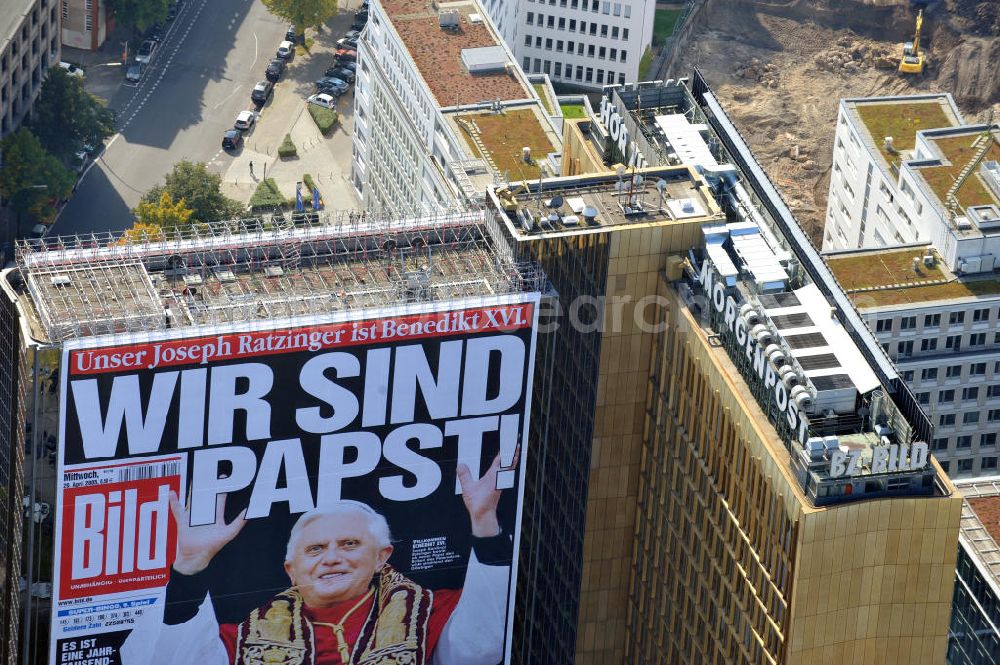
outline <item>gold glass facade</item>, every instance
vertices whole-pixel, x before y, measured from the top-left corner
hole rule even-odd
[[[710,338],[665,279],[659,289],[668,304],[662,314],[667,325],[653,345],[645,444],[642,451],[628,603],[624,662],[661,663],[773,663],[810,665],[814,663],[913,664],[943,662],[951,601],[961,500],[947,483],[951,496],[879,499],[815,508],[806,499],[789,470],[789,455],[728,356]]]

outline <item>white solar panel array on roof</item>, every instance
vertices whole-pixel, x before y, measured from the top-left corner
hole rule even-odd
[[[714,166],[719,163],[713,156],[700,132],[709,130],[705,124],[694,125],[690,123],[686,115],[682,114],[671,114],[667,115],[656,116],[655,121],[673,150],[683,164],[707,166]]]

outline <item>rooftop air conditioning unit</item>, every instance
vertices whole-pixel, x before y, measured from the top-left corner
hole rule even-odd
[[[935,266],[935,258],[933,254],[927,254],[922,257],[924,266],[931,268]]]

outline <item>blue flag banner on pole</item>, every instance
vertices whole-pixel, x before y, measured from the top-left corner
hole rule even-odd
[[[313,199],[312,204],[314,211],[318,211],[323,209],[323,206],[318,189],[319,188],[313,187],[312,193]]]
[[[301,183],[296,183],[296,206],[295,208],[297,212],[304,212],[304,205],[302,197],[301,187]]]

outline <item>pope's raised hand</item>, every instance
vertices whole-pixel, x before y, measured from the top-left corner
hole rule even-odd
[[[225,521],[225,510],[226,494],[221,494],[217,497],[215,523],[190,527],[189,507],[181,505],[176,493],[170,492],[169,497],[170,509],[177,526],[177,549],[173,567],[177,572],[188,575],[193,575],[205,569],[217,553],[240,532],[246,523],[244,510],[228,524]]]

